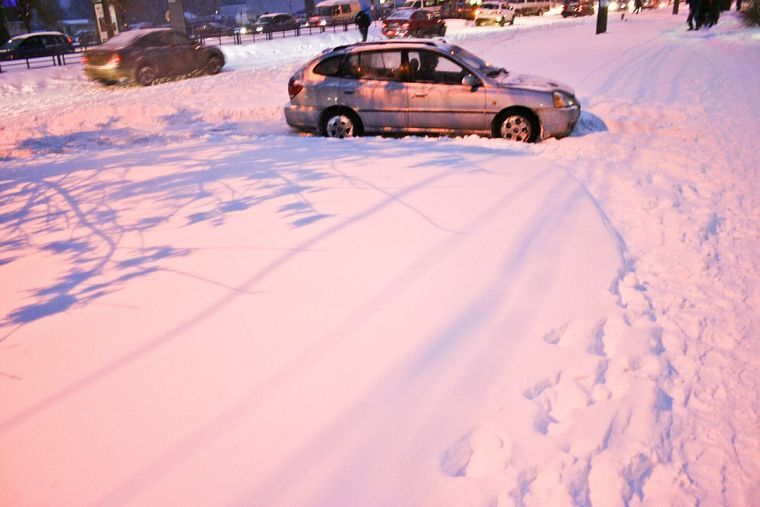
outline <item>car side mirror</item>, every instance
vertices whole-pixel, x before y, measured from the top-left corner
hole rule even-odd
[[[470,87],[473,92],[477,90],[482,84],[479,78],[478,78],[472,74],[467,74],[462,80],[462,85]]]

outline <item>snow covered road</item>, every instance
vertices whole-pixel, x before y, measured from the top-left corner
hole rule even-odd
[[[82,79],[76,66],[0,75],[0,446],[0,505],[195,505],[338,506],[677,505],[757,505],[760,500],[760,344],[760,189],[756,110],[760,103],[760,30],[743,28],[729,15],[710,32],[686,33],[683,16],[648,11],[625,22],[611,19],[607,35],[593,35],[593,19],[523,18],[512,28],[479,30],[455,25],[448,38],[511,70],[549,76],[575,86],[585,113],[572,137],[526,146],[479,138],[368,138],[334,141],[292,133],[283,122],[286,82],[293,69],[324,47],[354,40],[353,32],[226,48],[229,65],[221,75],[167,83],[148,88],[100,87]]]

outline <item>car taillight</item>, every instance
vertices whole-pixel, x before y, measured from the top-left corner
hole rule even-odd
[[[408,29],[410,25],[408,22],[406,22],[402,24],[402,28],[404,29]]]
[[[288,91],[290,98],[294,97],[303,90],[303,85],[301,81],[296,79],[296,75],[290,78],[288,85]]]
[[[117,67],[119,66],[121,62],[121,58],[119,54],[117,53],[113,53],[110,57],[108,61],[106,62],[105,66],[111,68]]]
[[[87,55],[83,55],[81,58],[81,63],[85,65],[87,65],[89,62],[89,58]]]
[[[69,37],[66,38],[66,39],[69,44],[72,44],[73,43],[73,39]]]

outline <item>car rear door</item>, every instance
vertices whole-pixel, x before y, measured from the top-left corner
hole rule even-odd
[[[485,105],[486,95],[483,86],[473,89],[462,84],[462,79],[471,72],[442,53],[421,49],[407,51],[410,70],[408,86],[409,100],[408,124],[410,129],[434,131],[482,131],[485,127]]]
[[[367,131],[388,132],[396,131],[406,128],[408,100],[407,95],[407,84],[402,80],[401,49],[389,49],[373,51],[360,51],[349,54],[345,60],[340,88],[340,102],[358,113]]]

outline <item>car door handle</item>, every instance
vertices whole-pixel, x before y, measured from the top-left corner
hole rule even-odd
[[[343,90],[343,93],[346,94],[354,94],[354,90]]]
[[[429,94],[426,92],[415,92],[414,96],[417,97],[425,97]]]

